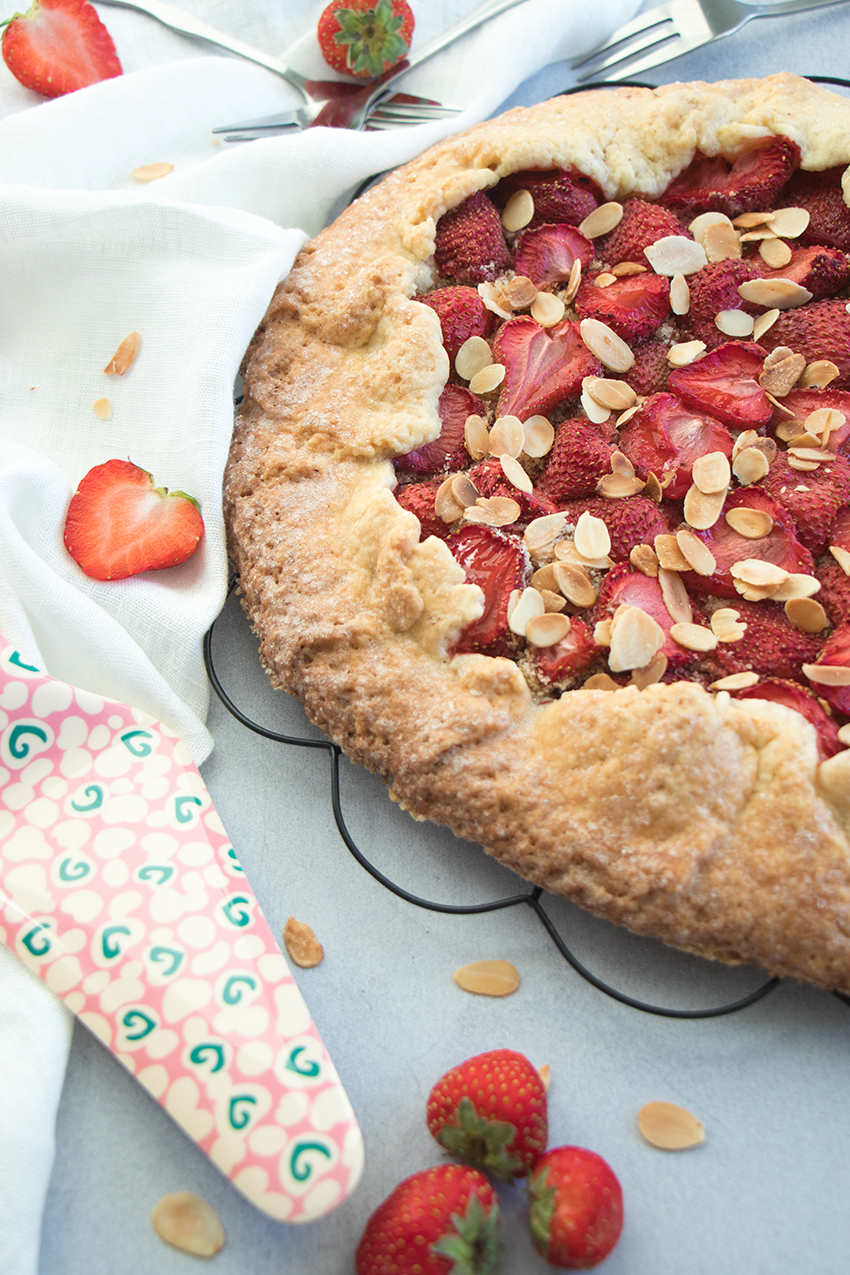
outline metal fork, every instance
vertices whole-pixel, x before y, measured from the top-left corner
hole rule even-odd
[[[734,0],[672,0],[642,13],[616,31],[598,49],[570,63],[573,69],[584,68],[577,81],[614,82],[625,76],[633,76],[680,56],[713,40],[737,31],[753,18],[777,17],[845,2],[848,0],[792,0],[771,4],[744,4]]]
[[[305,106],[287,114],[293,128],[306,127],[324,107],[331,107],[335,100],[362,94],[361,86],[340,81],[314,81],[306,78],[279,59],[215,29],[189,13],[161,0],[98,0],[103,3],[135,10],[148,15],[175,32],[210,43],[260,65],[285,79],[304,98]],[[428,99],[404,94],[381,102],[380,125],[389,128],[395,123],[403,125],[457,113],[461,108],[446,106]]]

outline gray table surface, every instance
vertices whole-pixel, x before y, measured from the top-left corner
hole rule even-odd
[[[602,994],[567,966],[529,906],[461,917],[418,909],[377,883],[348,853],[332,818],[328,753],[271,742],[245,729],[214,698],[209,723],[217,744],[202,773],[274,931],[280,932],[289,914],[311,923],[326,950],[322,966],[295,974],[358,1114],[366,1145],[365,1176],[352,1197],[327,1218],[301,1229],[271,1222],[244,1201],[95,1039],[77,1027],[58,1119],[56,1160],[43,1227],[41,1275],[183,1275],[196,1260],[166,1248],[150,1230],[150,1208],[166,1192],[192,1189],[209,1200],[223,1219],[229,1241],[210,1267],[221,1275],[348,1275],[365,1219],[400,1179],[441,1159],[423,1121],[427,1091],[447,1067],[487,1048],[512,1047],[551,1067],[550,1142],[584,1144],[606,1157],[623,1183],[627,1219],[620,1244],[602,1268],[611,1275],[847,1275],[850,1240],[847,1091],[850,1080],[850,1006],[830,995],[786,981],[753,1006],[727,1017],[686,1020],[645,1015]],[[389,801],[379,780],[341,761],[341,790],[345,816],[355,840],[381,870],[409,890],[432,900],[467,904],[510,896],[527,889],[517,878],[444,830],[412,821]],[[561,900],[546,899],[546,911],[581,961],[629,995],[677,1008],[717,1006],[744,996],[764,980],[756,971],[715,966],[597,922]],[[737,35],[645,74],[649,83],[765,74],[781,69],[824,76],[850,73],[850,7],[755,23]],[[315,737],[298,704],[268,688],[247,623],[233,598],[218,621],[214,639],[215,665],[240,708],[275,730]],[[707,1142],[688,1153],[666,1154],[646,1146],[636,1130],[636,1112],[651,1098],[683,1103],[705,1121]],[[511,959],[523,978],[518,993],[501,1001],[464,995],[452,982],[452,971],[463,962],[492,957]],[[549,1269],[531,1248],[522,1190],[501,1188],[507,1247],[503,1275],[531,1275]],[[505,105],[529,104],[569,86],[572,77],[563,65],[547,67]]]

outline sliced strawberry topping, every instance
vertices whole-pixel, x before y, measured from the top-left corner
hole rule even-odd
[[[829,538],[829,544],[838,546],[850,552],[850,508],[838,513],[830,529]]]
[[[799,471],[791,468],[787,453],[779,451],[761,486],[792,515],[796,524],[798,540],[816,557],[825,551],[832,523],[840,508],[848,503],[850,496],[850,460],[837,454],[828,462],[823,462],[813,471]]]
[[[668,344],[659,338],[650,338],[633,344],[632,349],[635,361],[625,378],[638,395],[647,396],[666,390],[670,368],[670,364],[667,357]]]
[[[417,300],[433,309],[437,314],[440,321],[443,342],[452,368],[460,347],[472,336],[488,337],[496,325],[496,315],[486,308],[476,289],[459,285],[444,288],[419,296]]]
[[[794,249],[790,260],[784,267],[764,271],[764,278],[784,278],[796,283],[808,290],[815,301],[836,295],[850,281],[850,265],[840,249],[816,245]]]
[[[820,172],[806,172],[800,169],[794,174],[783,194],[783,201],[787,201],[786,206],[802,207],[810,212],[809,225],[800,238],[805,242],[835,247],[850,252],[850,209],[845,202],[841,182],[845,169],[843,165]]]
[[[850,620],[850,578],[837,561],[831,560],[818,567],[818,577],[822,586],[816,598],[823,606],[833,624],[838,625]]]
[[[597,496],[576,499],[565,502],[561,507],[570,522],[576,522],[581,514],[586,511],[602,520],[608,528],[611,544],[609,555],[615,563],[627,562],[632,549],[641,544],[653,545],[656,535],[669,534],[672,529],[666,508],[640,494],[623,499],[607,499]]]
[[[594,615],[596,619],[609,618],[622,605],[637,607],[651,616],[668,636],[660,652],[668,659],[668,666],[679,667],[694,662],[698,657],[697,653],[682,647],[669,637],[669,630],[675,622],[667,609],[658,580],[636,571],[628,564],[623,563],[610,569],[602,582]],[[702,617],[697,615],[694,622],[699,622]]]
[[[498,402],[498,415],[517,415],[522,421],[537,413],[545,414],[566,399],[579,393],[583,377],[603,375],[602,365],[588,350],[581,337],[579,324],[566,320],[548,329],[542,327],[529,317],[525,316],[507,321],[496,336],[493,347],[494,360],[507,367]]]
[[[610,472],[610,458],[614,448],[609,440],[610,432],[606,425],[596,425],[583,417],[564,421],[557,426],[554,443],[548,457],[546,468],[536,485],[539,492],[558,505],[575,497],[595,495],[597,484],[603,473]]]
[[[596,286],[592,280],[583,281],[576,297],[575,306],[580,318],[596,318],[605,323],[627,342],[646,337],[654,333],[670,312],[669,291],[669,280],[652,272],[622,278],[604,287]]]
[[[10,71],[23,86],[51,99],[122,74],[122,67],[112,38],[92,5],[83,0],[37,0],[27,12],[14,14],[2,35],[2,56]]]
[[[842,300],[827,300],[809,303],[803,307],[784,311],[761,338],[761,344],[770,351],[777,346],[787,346],[810,361],[825,359],[834,362],[839,369],[839,377],[831,384],[834,389],[850,388],[850,317]]]
[[[749,211],[776,208],[776,196],[792,175],[800,160],[800,151],[796,144],[786,137],[778,136],[766,139],[757,139],[745,147],[731,163],[721,156],[709,158],[697,152],[692,162],[667,188],[659,197],[659,203],[674,210],[688,222],[699,213],[710,210],[722,212],[731,217]]]
[[[552,283],[568,280],[575,261],[580,259],[583,271],[590,264],[594,251],[592,242],[574,227],[566,224],[548,224],[524,231],[519,240],[516,251],[516,272],[531,279],[537,288],[543,288]]]
[[[765,352],[759,345],[745,342],[729,342],[718,347],[690,365],[672,370],[668,379],[668,387],[694,409],[708,413],[719,421],[738,429],[758,429],[769,421],[773,411],[771,402],[757,380],[763,369]]]
[[[712,349],[729,340],[718,328],[715,320],[719,313],[729,310],[742,310],[751,314],[759,312],[759,307],[744,301],[737,290],[741,283],[760,278],[761,272],[756,260],[725,260],[707,265],[692,275],[688,281],[690,289],[690,307],[685,322],[691,331],[693,338],[704,341],[708,348]]]
[[[602,241],[599,251],[600,256],[610,267],[628,260],[646,266],[644,250],[661,238],[673,235],[692,238],[689,230],[672,212],[658,205],[639,199],[628,199],[623,204],[623,216],[616,228]]]
[[[597,207],[601,200],[601,191],[595,182],[574,170],[569,171],[557,170],[528,170],[516,173],[504,178],[492,193],[493,199],[498,207],[504,207],[511,195],[519,190],[526,189],[531,193],[535,208],[534,217],[530,223],[532,227],[548,223],[563,223],[577,225]]]
[[[695,572],[682,573],[690,592],[727,598],[739,598],[730,569],[734,563],[752,558],[770,562],[793,574],[814,574],[813,555],[797,540],[795,524],[792,516],[766,492],[757,486],[738,489],[727,498],[722,515],[711,528],[694,532],[707,546],[715,557],[716,571],[708,578]],[[774,522],[768,534],[758,539],[750,539],[739,534],[726,520],[725,514],[735,508],[753,509],[768,514]]]
[[[570,679],[593,663],[600,656],[600,648],[594,641],[592,631],[586,623],[578,618],[572,616],[569,633],[560,641],[549,647],[529,647],[529,653],[536,673],[543,682],[552,685]]]
[[[693,463],[701,456],[718,451],[731,457],[733,446],[732,436],[724,426],[710,416],[695,411],[674,394],[664,393],[651,396],[624,427],[620,436],[620,448],[632,462],[638,475],[646,480],[651,472],[661,479],[668,474],[676,475],[664,489],[667,499],[681,499],[690,488]]]
[[[536,489],[529,494],[513,486],[504,473],[499,458],[491,457],[469,469],[468,476],[481,497],[489,498],[498,496],[511,498],[519,504],[521,512],[516,525],[557,511],[557,505],[550,499],[545,491]]]
[[[450,472],[464,468],[469,462],[470,458],[464,443],[465,424],[469,415],[486,415],[486,409],[482,401],[467,388],[452,384],[445,386],[440,396],[438,407],[442,428],[437,438],[394,461],[397,470],[420,474],[433,474],[441,472]]]
[[[499,212],[483,192],[479,191],[442,216],[437,225],[435,241],[435,261],[440,275],[466,284],[490,281],[510,265],[511,255],[504,238]]]
[[[783,406],[792,411],[802,428],[808,416],[814,411],[826,408],[840,412],[845,418],[844,423],[836,430],[831,430],[826,443],[826,449],[843,453],[847,451],[850,438],[850,391],[834,390],[831,386],[824,389],[810,389],[792,390],[782,400]],[[790,419],[786,414],[777,409],[774,414],[771,424],[773,433],[778,425]]]
[[[782,604],[769,601],[749,602],[739,598],[734,607],[746,628],[743,638],[734,642],[719,642],[712,657],[726,674],[750,671],[801,681],[801,663],[815,661],[823,641],[820,635],[803,633],[792,625],[785,615]]]
[[[846,668],[850,668],[850,622],[843,622],[832,634],[823,645],[815,663]],[[850,715],[850,685],[832,686],[809,679],[816,694],[823,699],[835,710],[845,715]]]
[[[444,480],[441,476],[424,482],[414,482],[396,488],[394,495],[397,502],[402,508],[417,515],[421,525],[421,541],[432,535],[445,540],[451,530],[451,524],[446,524],[435,512],[435,499],[438,489]]]
[[[833,717],[827,713],[815,694],[797,682],[770,676],[753,686],[735,693],[737,699],[762,699],[781,704],[802,714],[816,729],[819,758],[822,761],[842,750],[844,746],[838,737],[838,727]]]
[[[453,654],[480,652],[499,654],[501,646],[509,649],[512,644],[508,627],[508,605],[511,593],[526,586],[530,573],[530,563],[519,539],[489,528],[471,526],[451,535],[446,541],[455,558],[465,571],[467,582],[478,585],[484,591],[484,611],[481,617],[464,628],[453,649]]]

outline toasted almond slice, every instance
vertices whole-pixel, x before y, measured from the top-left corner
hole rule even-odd
[[[469,382],[470,391],[477,394],[485,394],[491,392],[501,384],[506,374],[506,366],[496,363],[491,363],[475,374]]]
[[[732,608],[719,608],[711,614],[710,626],[718,641],[726,643],[735,642],[742,639],[746,631],[747,625],[740,621],[740,612]]]
[[[316,938],[314,931],[307,923],[299,921],[291,915],[285,925],[283,932],[283,938],[287,953],[294,963],[301,968],[313,968],[319,965],[324,957],[324,950],[322,945]]]
[[[784,610],[787,618],[795,628],[803,632],[812,634],[821,632],[828,624],[829,620],[822,605],[811,596],[801,598],[793,598],[786,602]]]
[[[648,665],[641,669],[632,670],[631,683],[642,690],[651,685],[657,684],[663,677],[667,670],[668,660],[661,652],[657,652]]]
[[[594,605],[597,597],[596,591],[585,570],[577,564],[565,562],[556,562],[553,566],[554,577],[558,588],[565,598],[574,605],[583,609]]]
[[[643,251],[655,273],[671,277],[678,274],[686,276],[694,273],[708,263],[705,249],[698,242],[683,236],[672,235],[662,237]]]
[[[574,538],[575,548],[582,557],[588,560],[601,559],[610,553],[611,546],[610,535],[607,527],[602,519],[584,511],[577,520]]]
[[[460,472],[453,476],[451,484],[451,494],[454,500],[464,509],[475,504],[479,494],[473,483],[466,473]]]
[[[105,398],[99,398],[93,402],[93,409],[94,413],[99,420],[103,421],[111,419],[112,413],[111,405],[109,399]]]
[[[608,499],[623,499],[639,493],[644,489],[645,485],[644,481],[635,475],[630,476],[618,473],[613,473],[602,476],[597,483],[596,490],[598,494]]]
[[[711,576],[716,570],[716,559],[704,542],[687,529],[681,529],[676,534],[677,542],[681,551],[693,570],[704,576]]]
[[[456,475],[451,475],[445,479],[436,492],[434,507],[436,516],[447,524],[455,521],[464,515],[464,506],[460,505],[454,494],[453,486]]]
[[[788,455],[796,457],[803,460],[814,461],[818,463],[826,462],[834,460],[834,454],[828,450],[818,448],[795,446],[788,448]]]
[[[821,359],[808,364],[798,382],[798,388],[824,388],[834,380],[839,374],[839,368],[831,360]]]
[[[611,469],[613,473],[633,477],[635,472],[633,463],[625,454],[616,449],[611,455],[610,459]]]
[[[618,263],[612,267],[612,272],[617,278],[624,277],[630,277],[639,274],[648,272],[648,266],[630,261],[626,261]]]
[[[832,555],[839,564],[846,575],[850,576],[850,553],[845,548],[835,545],[830,545],[829,550]]]
[[[587,568],[606,570],[613,566],[613,562],[607,554],[594,558],[581,554],[578,550],[573,540],[557,540],[554,547],[554,556],[556,561],[569,562]]]
[[[137,356],[140,343],[140,334],[135,330],[122,340],[114,354],[104,369],[104,373],[109,376],[116,375],[123,376],[133,364]]]
[[[759,254],[766,264],[773,269],[780,269],[788,264],[792,257],[792,249],[781,239],[768,238],[761,241],[759,248]]]
[[[741,243],[759,242],[777,238],[776,233],[769,224],[766,224],[756,227],[741,234]]]
[[[558,586],[555,574],[555,567],[553,563],[549,562],[533,571],[529,584],[543,594],[547,591],[558,591]]]
[[[590,386],[599,378],[591,377],[583,378],[580,402],[581,406],[590,421],[598,424],[608,420],[611,414],[610,409],[597,402],[590,392]]]
[[[741,258],[742,253],[741,242],[735,229],[728,220],[716,221],[706,226],[701,238],[708,262],[713,263],[724,260]]]
[[[540,458],[548,454],[552,447],[555,435],[554,428],[545,416],[535,415],[528,418],[523,423],[523,453],[532,458]]]
[[[737,291],[744,300],[770,308],[785,310],[802,306],[812,299],[813,294],[805,288],[789,279],[781,278],[764,278],[746,281],[739,285]]]
[[[786,417],[793,417],[794,411],[775,396],[768,392],[766,392],[766,396],[771,403]]]
[[[658,504],[663,498],[664,489],[654,473],[650,472],[647,479],[644,494]]]
[[[496,456],[508,455],[515,458],[519,456],[523,448],[524,434],[522,423],[517,416],[507,415],[496,418],[489,435],[489,451],[491,455]]]
[[[791,356],[794,352],[790,347],[778,345],[766,355],[763,365],[763,369],[768,370],[784,359]]]
[[[850,685],[850,666],[832,666],[825,664],[802,664],[802,670],[805,676],[811,681],[821,685],[839,687]]]
[[[731,470],[729,460],[723,452],[717,451],[700,456],[692,465],[692,478],[694,483],[703,494],[712,494],[726,490],[731,480]]]
[[[700,530],[708,529],[716,523],[721,514],[726,497],[726,490],[706,494],[700,491],[696,485],[692,485],[687,492],[683,504],[683,510],[686,521],[693,528]]]
[[[750,429],[742,431],[737,437],[733,445],[732,458],[735,459],[742,450],[747,447],[757,446],[761,436],[754,430]]]
[[[526,528],[523,537],[525,546],[534,562],[542,562],[551,558],[556,538],[562,533],[566,523],[566,513],[555,513],[542,516],[531,521]]]
[[[637,396],[633,388],[623,381],[609,378],[591,378],[591,382],[588,387],[588,391],[593,399],[601,405],[613,411],[624,411],[635,404]]]
[[[515,232],[528,225],[534,215],[534,202],[531,193],[526,188],[514,192],[506,204],[501,217],[503,227],[509,232]]]
[[[640,608],[626,605],[615,617],[612,629],[609,657],[609,667],[614,672],[630,671],[637,668],[645,668],[667,640],[665,632],[655,620]]]
[[[751,211],[739,215],[732,219],[733,225],[743,229],[748,229],[768,223],[772,220],[774,213],[770,211],[761,212],[757,211]]]
[[[732,309],[719,312],[715,317],[715,326],[726,335],[738,338],[746,337],[752,334],[754,325],[753,316],[742,310]]]
[[[134,179],[140,182],[145,183],[162,178],[172,172],[174,168],[173,163],[163,161],[144,165],[132,170],[131,175]]]
[[[540,591],[544,601],[545,613],[557,612],[561,612],[565,610],[567,603],[565,598],[558,592],[554,590],[545,589]]]
[[[805,358],[801,355],[791,353],[785,357],[775,362],[769,368],[766,360],[764,371],[758,377],[759,383],[763,389],[773,395],[782,398],[793,389],[805,367]]]
[[[610,646],[612,631],[612,621],[610,617],[594,624],[593,636],[595,644],[601,646]]]
[[[775,564],[758,558],[748,558],[736,562],[731,565],[730,570],[732,577],[760,588],[768,587],[773,588],[780,586],[787,580],[789,573]]]
[[[696,241],[703,243],[705,233],[709,226],[720,224],[729,226],[738,225],[737,221],[733,223],[725,213],[711,210],[700,214],[689,223],[688,228]]]
[[[802,573],[789,573],[785,581],[774,589],[771,595],[776,601],[785,602],[794,599],[811,597],[820,590],[820,583],[817,577]]]
[[[531,306],[530,312],[533,319],[544,328],[553,326],[563,319],[566,308],[564,300],[550,293],[540,291],[537,295]]]
[[[770,221],[770,226],[774,233],[782,238],[797,238],[807,229],[810,221],[810,214],[808,210],[800,207],[787,207],[775,210]]]
[[[472,414],[466,418],[464,433],[465,446],[473,460],[480,460],[489,454],[489,431],[486,420],[481,416]]]
[[[654,578],[658,576],[659,565],[658,558],[653,548],[647,544],[642,544],[633,547],[630,552],[630,562],[632,566],[646,576]]]
[[[519,636],[525,637],[528,622],[534,616],[543,616],[545,608],[542,596],[534,587],[527,587],[521,593],[509,616],[509,627],[511,631]]]
[[[543,615],[531,617],[527,622],[525,634],[527,641],[534,646],[543,648],[552,646],[561,641],[567,636],[570,630],[570,619],[565,615],[557,611],[545,611]]]
[[[651,1145],[664,1150],[680,1150],[692,1148],[704,1142],[705,1138],[704,1126],[691,1112],[675,1104],[664,1102],[651,1102],[644,1105],[638,1115],[638,1126],[641,1134]]]
[[[692,623],[692,607],[684,584],[677,572],[661,567],[658,573],[658,578],[663,600],[669,615],[675,623]]]
[[[722,677],[708,686],[710,690],[723,690],[732,691],[744,689],[757,684],[760,679],[760,675],[753,671],[744,671]]]
[[[718,638],[711,630],[699,625],[690,622],[686,623],[674,623],[669,630],[670,637],[679,645],[693,651],[706,652],[715,649],[718,643]]]
[[[741,506],[736,508],[728,510],[725,515],[725,520],[734,531],[745,538],[756,540],[765,537],[773,529],[773,518],[764,510]]]
[[[843,412],[836,409],[820,408],[810,413],[805,420],[805,428],[807,432],[820,437],[825,443],[828,439],[829,434],[838,430],[845,424],[846,418]]]
[[[587,679],[580,689],[588,691],[597,690],[609,692],[621,689],[618,683],[606,673],[597,673]]]
[[[194,1256],[206,1258],[212,1257],[222,1249],[226,1241],[224,1229],[218,1215],[204,1199],[191,1192],[179,1192],[163,1196],[152,1209],[151,1220],[154,1230],[169,1246]]]
[[[483,498],[479,497],[475,505],[463,510],[466,521],[476,524],[498,527],[510,525],[520,517],[521,509],[520,504],[511,498],[498,496],[489,498]]]
[[[503,292],[502,287],[487,281],[478,284],[477,291],[483,303],[487,309],[503,319],[508,320],[512,317],[512,309],[508,300]]]
[[[579,231],[589,239],[594,239],[607,234],[617,226],[623,217],[623,205],[615,200],[607,203],[600,205],[589,214],[578,226]]]
[[[455,370],[462,379],[469,381],[480,371],[493,363],[493,357],[490,347],[483,337],[477,336],[472,336],[465,341],[459,349],[455,361]]]
[[[686,342],[676,343],[669,348],[667,354],[667,360],[673,367],[680,367],[689,365],[705,352],[706,348],[705,342],[697,340]]]
[[[758,587],[747,583],[736,578],[733,583],[737,592],[747,601],[757,602],[773,598],[774,589],[770,586],[764,587]]]
[[[580,332],[585,345],[606,367],[613,371],[623,373],[628,371],[634,365],[634,354],[630,348],[610,327],[599,320],[587,317],[580,322]]]
[[[513,311],[529,308],[538,294],[538,290],[532,281],[526,276],[518,275],[502,286],[502,293]]]
[[[742,485],[747,486],[758,481],[768,473],[769,465],[767,459],[762,451],[753,447],[749,447],[742,450],[733,461],[732,469],[735,476]]]
[[[796,420],[783,420],[776,427],[776,436],[782,441],[791,444],[803,446],[818,445],[820,440],[817,436],[806,431],[802,423]]]
[[[837,735],[842,744],[850,747],[850,723],[847,723],[838,729]]]
[[[617,276],[609,271],[598,274],[593,280],[593,287],[604,288],[609,286],[617,281]]]
[[[755,341],[759,341],[766,331],[775,323],[779,316],[780,310],[774,307],[755,319],[753,331],[753,336]]]
[[[688,313],[690,306],[690,289],[685,276],[681,273],[677,273],[672,277],[670,287],[670,306],[673,313],[680,316]]]
[[[565,306],[571,304],[575,297],[582,280],[582,264],[580,258],[576,258],[571,268],[566,288],[563,292],[562,297]]]
[[[463,990],[475,994],[496,997],[510,995],[520,987],[520,978],[516,967],[509,961],[498,959],[472,962],[460,967],[454,971],[453,978],[456,984]]]
[[[802,458],[789,453],[788,460],[789,467],[797,471],[804,472],[812,472],[819,468],[819,461],[811,460]]]
[[[499,457],[500,465],[505,476],[514,488],[527,494],[532,493],[533,487],[531,478],[517,459],[507,453]]]
[[[661,568],[673,571],[682,571],[690,569],[690,565],[682,553],[674,534],[660,534],[655,537],[654,548]]]

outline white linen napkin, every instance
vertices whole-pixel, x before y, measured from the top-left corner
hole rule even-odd
[[[201,637],[222,604],[227,574],[219,488],[232,425],[231,392],[241,356],[278,280],[286,273],[301,242],[327,222],[363,179],[404,162],[441,137],[491,115],[519,84],[544,66],[590,49],[639,7],[636,0],[526,0],[409,75],[399,87],[465,107],[456,119],[369,135],[322,129],[235,146],[215,143],[211,128],[297,105],[297,94],[274,73],[175,35],[147,16],[101,4],[98,11],[115,39],[126,74],[49,103],[19,85],[0,62],[0,630],[27,658],[63,680],[144,708],[179,732],[197,763],[210,751]],[[25,969],[0,948],[0,1275],[36,1275],[41,1211],[49,1177],[55,1118],[70,1035],[69,1016]],[[161,485],[190,492],[200,501],[207,531],[199,551],[180,567],[110,584],[87,579],[64,550],[62,528],[69,495],[90,466],[128,455]],[[249,11],[235,0],[184,0],[185,6],[213,25],[277,55],[301,34],[285,59],[305,74],[328,79],[313,33],[324,2],[309,6],[258,0]],[[480,0],[414,3],[416,49],[477,7]],[[107,378],[102,370],[122,339],[135,329],[142,335],[138,360],[123,378]],[[135,168],[161,160],[175,165],[169,176],[143,186],[130,175]],[[112,418],[101,422],[91,406],[99,398],[111,399]]]

